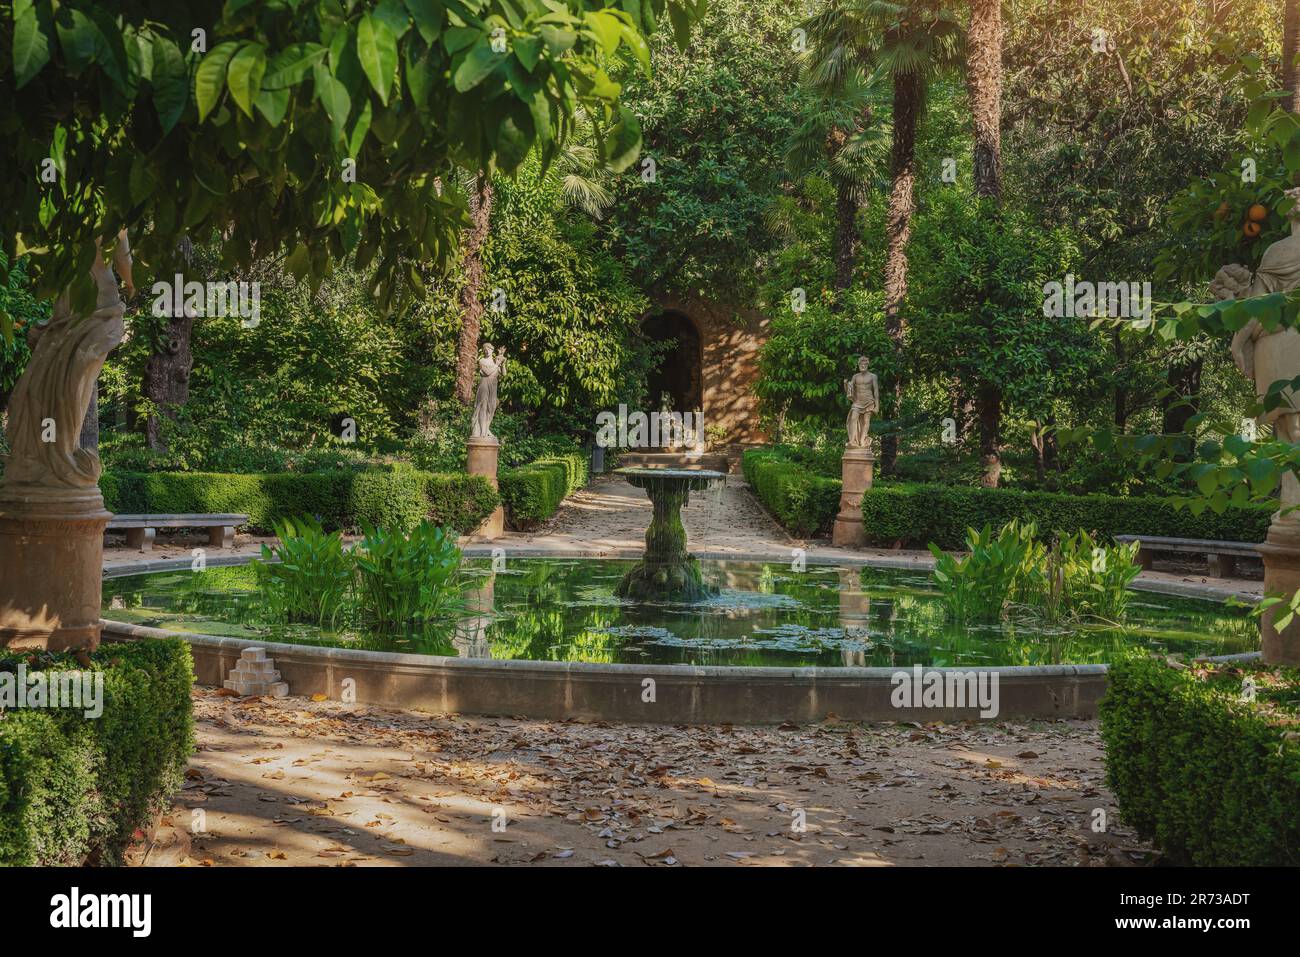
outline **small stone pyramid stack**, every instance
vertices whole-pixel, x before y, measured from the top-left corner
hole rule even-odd
[[[242,650],[240,658],[235,667],[223,683],[224,687],[233,691],[242,696],[267,695],[274,697],[283,697],[288,695],[288,684],[280,680],[280,673],[274,669],[274,661],[266,656],[265,648],[250,647]]]

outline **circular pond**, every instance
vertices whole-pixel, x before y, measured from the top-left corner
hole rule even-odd
[[[377,633],[350,622],[331,629],[269,621],[250,566],[229,566],[125,576],[104,581],[104,616],[110,620],[171,630],[266,641],[462,657],[603,663],[757,666],[902,666],[1086,664],[1107,663],[1123,649],[1139,646],[1192,656],[1234,654],[1258,649],[1258,628],[1243,612],[1212,601],[1134,592],[1122,624],[1090,620],[1050,625],[1027,618],[995,624],[960,624],[950,621],[926,571],[808,565],[803,572],[781,563],[701,561],[702,576],[719,590],[717,596],[689,605],[635,603],[615,597],[615,587],[634,562],[613,560],[518,558],[495,570],[488,559],[467,559],[464,571],[472,580],[463,612],[454,620],[405,633]]]

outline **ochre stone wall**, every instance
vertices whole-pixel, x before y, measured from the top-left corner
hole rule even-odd
[[[768,319],[755,311],[734,309],[700,297],[683,298],[664,296],[655,299],[658,310],[678,312],[688,317],[695,325],[701,337],[703,394],[703,417],[706,428],[721,426],[727,430],[727,444],[752,445],[768,441],[768,436],[760,426],[759,401],[753,390],[758,374],[758,352],[767,335]]]

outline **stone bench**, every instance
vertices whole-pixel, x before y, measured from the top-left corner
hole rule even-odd
[[[1124,544],[1136,541],[1141,542],[1137,560],[1143,569],[1151,569],[1155,552],[1201,555],[1206,558],[1210,577],[1229,578],[1236,576],[1237,559],[1243,557],[1259,558],[1259,552],[1254,544],[1237,542],[1134,535],[1115,535],[1115,541]]]
[[[146,551],[153,548],[157,528],[207,528],[209,533],[209,547],[225,548],[233,545],[235,528],[248,522],[249,516],[245,514],[214,514],[127,514],[115,515],[106,526],[106,530],[125,530],[127,546]]]

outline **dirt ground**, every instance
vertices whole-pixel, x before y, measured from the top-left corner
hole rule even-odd
[[[286,699],[239,698],[210,689],[194,690],[199,748],[182,789],[154,839],[135,848],[134,860],[147,866],[434,865],[653,866],[1132,865],[1150,863],[1154,855],[1115,821],[1114,801],[1103,785],[1102,751],[1095,722],[1075,721],[965,725],[853,725],[833,721],[807,726],[694,728],[438,716],[290,697]],[[1108,818],[1104,833],[1092,830],[1099,808]]]

